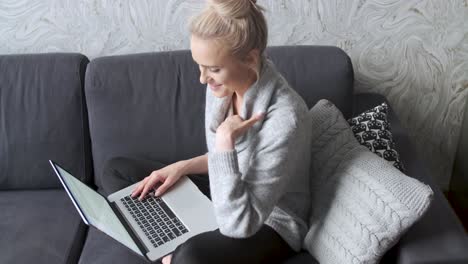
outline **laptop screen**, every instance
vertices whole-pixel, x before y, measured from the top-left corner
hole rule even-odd
[[[55,163],[51,162],[51,163],[58,171],[62,183],[73,200],[76,204],[75,205],[80,212],[85,223],[92,225],[142,256],[143,256],[141,252],[120,221],[117,217],[105,198],[95,191],[77,179]]]

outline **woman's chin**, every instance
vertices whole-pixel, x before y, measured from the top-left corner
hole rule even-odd
[[[227,91],[223,89],[219,89],[217,90],[211,90],[212,93],[215,97],[222,98],[230,95],[231,94]]]
[[[213,91],[212,92],[212,93],[215,97],[220,98],[222,98],[228,96],[229,94],[224,92],[216,91],[217,92]]]

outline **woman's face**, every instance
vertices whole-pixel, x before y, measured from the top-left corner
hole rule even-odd
[[[205,40],[192,35],[191,40],[191,50],[193,60],[199,65],[200,73],[200,82],[208,85],[215,96],[221,98],[230,95],[234,92],[241,93],[242,95],[255,80],[256,76],[252,69],[245,63],[231,54],[228,49],[224,46],[213,40]]]

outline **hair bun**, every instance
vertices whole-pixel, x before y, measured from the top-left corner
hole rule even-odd
[[[232,19],[240,19],[246,17],[253,11],[256,9],[258,10],[256,4],[257,0],[208,0],[209,6],[213,8],[219,15],[225,18]]]

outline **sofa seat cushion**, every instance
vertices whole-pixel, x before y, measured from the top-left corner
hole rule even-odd
[[[93,227],[90,227],[88,233],[84,247],[78,264],[109,263],[118,264],[122,263],[143,264],[147,264],[152,262],[147,261],[102,232]],[[319,264],[307,251],[303,250],[282,263],[285,264],[297,264],[302,263]]]
[[[151,263],[135,253],[109,236],[94,227],[89,227],[88,233],[82,253],[78,264],[105,263],[114,263],[112,264],[127,263],[137,264],[146,263]]]
[[[311,254],[304,250],[301,250],[296,254],[285,261],[281,264],[319,264],[319,263]]]
[[[50,189],[46,190],[28,190],[0,191],[0,206],[2,213],[0,220],[0,263],[69,263],[76,262],[81,250],[86,231],[86,226],[81,220],[79,215],[65,191],[57,189]]]

